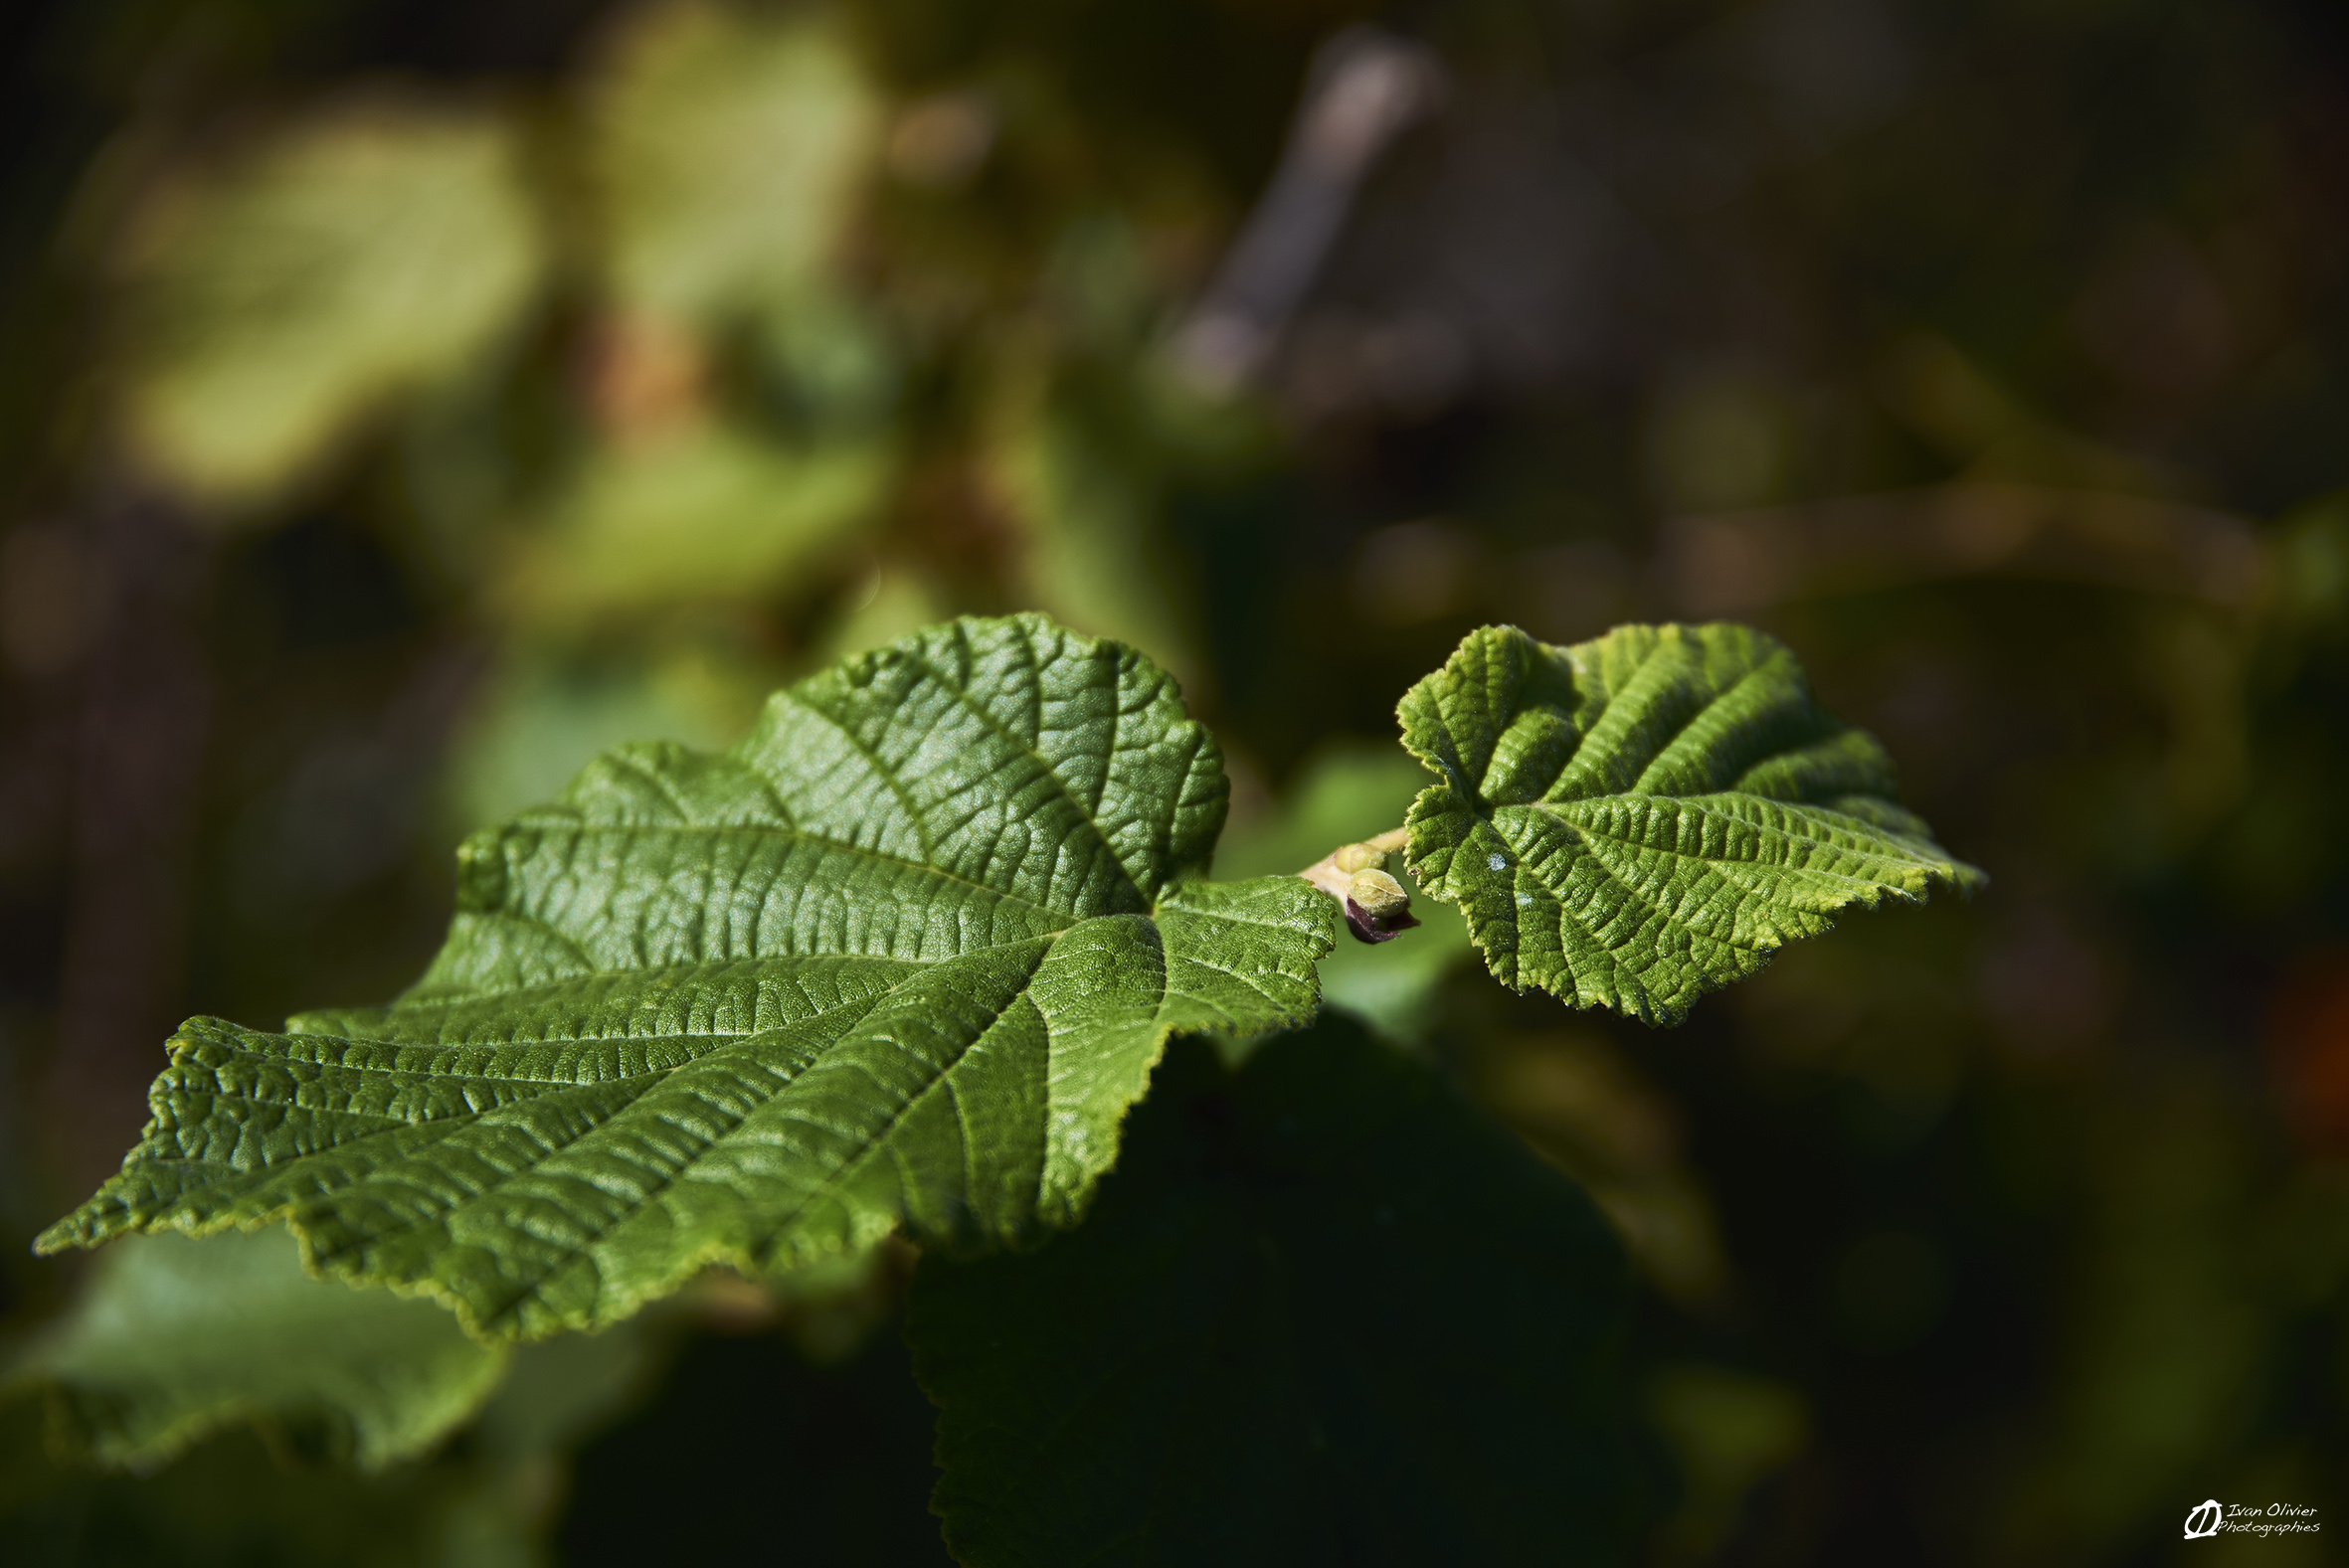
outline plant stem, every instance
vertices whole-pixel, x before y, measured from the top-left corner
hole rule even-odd
[[[1340,869],[1337,861],[1347,850],[1358,847],[1369,849],[1382,856],[1392,854],[1405,847],[1407,828],[1398,827],[1362,841],[1360,845],[1343,845],[1297,875],[1345,904],[1354,872]]]

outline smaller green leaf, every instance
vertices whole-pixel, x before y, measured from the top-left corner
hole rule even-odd
[[[906,1321],[918,1378],[939,1408],[937,1510],[958,1560],[984,1568],[1019,1565],[1591,1564],[1621,1561],[1642,1517],[1649,1465],[1610,1383],[1628,1286],[1622,1251],[1586,1198],[1414,1064],[1341,1019],[1268,1043],[1233,1074],[1202,1048],[1171,1053],[1087,1223],[1030,1256],[923,1257]]]
[[[1827,931],[1842,910],[1923,900],[1935,884],[1968,892],[1986,879],[1933,843],[1927,824],[1897,804],[1892,765],[1878,741],[1819,708],[1791,651],[1770,637],[1737,624],[1622,626],[1595,640],[1560,648],[1510,626],[1473,631],[1442,668],[1413,687],[1398,707],[1405,745],[1444,781],[1424,790],[1409,814],[1408,865],[1429,892],[1459,903],[1496,978],[1519,989],[1536,985],[1579,1007],[1606,1006],[1651,1023],[1677,1021],[1701,994],[1758,970],[1784,943]]]
[[[197,1239],[168,1235],[126,1238],[100,1256],[82,1302],[11,1369],[8,1382],[49,1388],[54,1427],[72,1447],[110,1467],[150,1469],[216,1429],[245,1420],[321,1421],[340,1431],[360,1465],[371,1470],[427,1450],[473,1414],[503,1377],[512,1352],[472,1340],[450,1311],[432,1303],[310,1278],[303,1271],[295,1239],[281,1227]]]

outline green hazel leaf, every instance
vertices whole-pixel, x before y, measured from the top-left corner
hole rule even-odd
[[[48,1389],[54,1430],[71,1449],[111,1467],[152,1469],[217,1428],[248,1420],[324,1421],[370,1471],[430,1448],[482,1405],[504,1375],[511,1351],[476,1343],[448,1311],[431,1303],[348,1289],[304,1274],[295,1242],[281,1227],[196,1239],[171,1235],[131,1238],[99,1259],[83,1299],[11,1367],[8,1382]]]
[[[934,1502],[957,1560],[981,1568],[1039,1565],[1591,1564],[1625,1561],[1652,1501],[1657,1461],[1627,1418],[1613,1377],[1630,1291],[1622,1249],[1582,1192],[1449,1091],[1428,1069],[1371,1039],[1352,1020],[1333,1018],[1264,1046],[1233,1074],[1202,1048],[1174,1054],[1129,1131],[1127,1154],[1084,1225],[1027,1256],[922,1257],[906,1318],[918,1378],[940,1410]]]
[[[150,1096],[154,1120],[116,1177],[39,1241],[45,1251],[142,1229],[213,1230],[287,1216],[316,1271],[438,1296],[486,1335],[531,1335],[613,1322],[712,1262],[771,1272],[863,1251],[903,1224],[921,1237],[1002,1241],[1079,1218],[1168,1038],[1188,1031],[1260,1032],[1306,1023],[1317,1008],[1315,962],[1334,943],[1331,902],[1295,877],[1201,883],[1228,793],[1218,752],[1168,676],[1134,651],[1023,615],[935,626],[778,692],[752,735],[723,755],[660,744],[622,747],[589,767],[558,800],[470,838],[460,849],[458,907],[447,944],[419,983],[393,1006],[305,1013],[274,1034],[205,1018],[184,1025]]]
[[[1757,971],[1783,943],[1828,931],[1836,914],[1891,899],[1921,904],[1935,883],[1969,892],[1987,879],[1934,844],[1925,822],[1897,804],[1894,772],[1880,743],[1818,707],[1794,655],[1775,639],[1736,624],[1622,626],[1595,640],[1558,648],[1511,626],[1472,631],[1443,667],[1411,688],[1397,709],[1406,747],[1444,781],[1420,793],[1408,816],[1407,864],[1430,893],[1459,904],[1494,975],[1518,990],[1536,985],[1579,1007],[1605,1006],[1650,1023],[1676,1022],[1702,993]]]

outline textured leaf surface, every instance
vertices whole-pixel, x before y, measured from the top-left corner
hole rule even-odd
[[[1934,885],[1970,890],[1983,877],[1935,845],[1924,821],[1897,805],[1892,767],[1880,743],[1818,707],[1790,650],[1741,625],[1623,626],[1593,641],[1558,648],[1509,626],[1474,631],[1441,669],[1414,686],[1398,708],[1406,746],[1444,781],[1422,792],[1409,814],[1408,864],[1429,892],[1459,903],[1495,976],[1519,989],[1537,985],[1578,1006],[1603,1005],[1653,1023],[1677,1020],[1702,993],[1756,971],[1783,943],[1827,931],[1838,912],[1891,899],[1921,903]]]
[[[958,1560],[984,1568],[1062,1564],[1582,1564],[1620,1561],[1641,1516],[1649,1461],[1616,1408],[1608,1377],[1628,1286],[1621,1250],[1584,1196],[1417,1067],[1341,1019],[1265,1045],[1233,1076],[1204,1051],[1179,1052],[1135,1120],[1128,1153],[1085,1225],[1029,1257],[923,1258],[908,1310],[917,1374],[940,1409],[938,1510]]]
[[[503,1375],[510,1352],[470,1339],[448,1311],[432,1303],[349,1289],[305,1275],[294,1240],[279,1227],[195,1240],[177,1236],[138,1237],[108,1251],[73,1312],[11,1369],[10,1381],[48,1386],[56,1423],[70,1443],[105,1465],[144,1468],[159,1464],[215,1428],[245,1419],[322,1420],[349,1440],[354,1458],[371,1470],[429,1447],[477,1409]]]
[[[1228,790],[1212,740],[1183,713],[1172,681],[1139,655],[1025,616],[937,626],[780,692],[746,741],[714,757],[667,744],[624,747],[591,766],[559,800],[466,842],[451,938],[423,979],[392,1007],[308,1013],[275,1034],[203,1018],[184,1025],[150,1097],[155,1119],[117,1176],[42,1240],[49,1249],[144,1228],[214,1229],[286,1214],[320,1270],[443,1296],[481,1331],[530,1334],[611,1321],[714,1260],[779,1270],[862,1250],[904,1223],[921,1235],[1004,1238],[1078,1218],[1170,1034],[1290,1027],[1313,1015],[1315,961],[1332,944],[1330,904],[1296,878],[1201,884]]]

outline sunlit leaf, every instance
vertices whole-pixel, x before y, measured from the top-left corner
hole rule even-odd
[[[48,1387],[57,1425],[72,1446],[110,1466],[151,1468],[218,1427],[255,1418],[324,1423],[348,1439],[354,1459],[370,1470],[430,1447],[476,1410],[502,1377],[511,1352],[475,1342],[439,1305],[378,1292],[359,1292],[305,1275],[292,1236],[274,1227],[196,1240],[171,1235],[130,1238],[100,1258],[88,1291],[69,1314],[10,1369],[10,1380]]]
[[[1029,1257],[923,1258],[908,1311],[917,1374],[940,1409],[938,1510],[959,1560],[983,1568],[1032,1564],[1589,1564],[1621,1561],[1646,1504],[1648,1461],[1617,1405],[1609,1371],[1629,1294],[1621,1249],[1580,1192],[1458,1100],[1426,1070],[1340,1020],[1267,1044],[1234,1076],[1203,1051],[1174,1055],[1130,1132],[1128,1152],[1086,1224]]]
[[[293,129],[217,177],[167,189],[133,227],[126,256],[132,335],[121,398],[128,438],[146,467],[198,501],[239,509],[266,501],[312,470],[354,427],[399,392],[465,367],[512,325],[543,271],[543,245],[510,130],[494,115],[384,101],[351,106]]]
[[[1430,893],[1457,901],[1495,976],[1519,989],[1536,985],[1578,1006],[1606,1006],[1653,1023],[1677,1020],[1702,993],[1756,971],[1783,943],[1825,932],[1842,910],[1924,900],[1933,885],[1969,890],[1984,879],[1934,844],[1925,822],[1897,804],[1893,770],[1879,742],[1819,708],[1793,655],[1774,639],[1737,625],[1623,626],[1593,641],[1558,648],[1509,626],[1474,631],[1441,669],[1412,687],[1399,707],[1405,743],[1443,782],[1424,790],[1410,812],[1408,864]]]
[[[1191,1030],[1261,1031],[1305,1022],[1315,1008],[1314,962],[1332,945],[1331,903],[1296,878],[1200,883],[1228,793],[1214,742],[1184,714],[1173,681],[1137,654],[1024,616],[937,626],[777,693],[756,731],[724,755],[659,744],[623,748],[589,768],[557,801],[465,842],[450,940],[423,979],[394,1006],[303,1014],[278,1034],[201,1018],[184,1025],[150,1097],[155,1119],[117,1176],[42,1240],[50,1250],[144,1228],[210,1230],[284,1214],[321,1272],[441,1295],[482,1332],[531,1334],[614,1321],[713,1261],[769,1271],[862,1250],[904,1223],[921,1235],[1006,1238],[1079,1217],[1169,1035]]]

